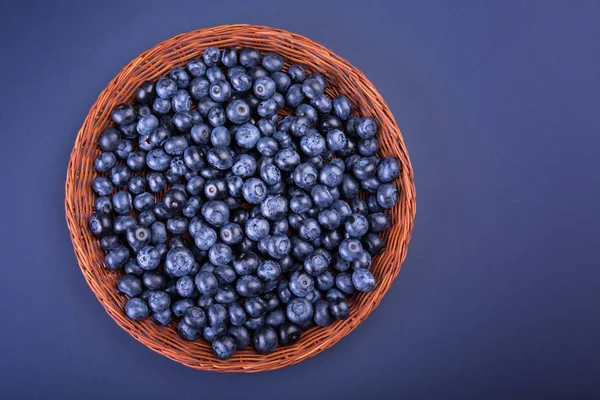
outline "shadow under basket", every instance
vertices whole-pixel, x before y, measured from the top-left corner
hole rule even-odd
[[[151,349],[175,361],[196,369],[223,372],[257,372],[277,369],[294,364],[313,356],[332,346],[353,330],[375,310],[399,272],[406,255],[414,220],[416,205],[412,166],[400,131],[386,103],[365,75],[333,52],[309,39],[280,29],[248,25],[224,25],[181,34],[158,44],[140,55],[124,67],[102,92],[90,110],[76,138],[68,167],[65,204],[67,221],[78,262],[88,284],[110,316],[129,334]],[[358,114],[373,117],[379,125],[380,156],[390,156],[399,159],[402,166],[401,173],[395,183],[399,190],[399,201],[393,209],[387,211],[392,220],[392,227],[383,236],[387,243],[386,249],[374,258],[371,270],[378,284],[373,292],[354,295],[349,299],[350,315],[346,320],[338,321],[327,327],[314,327],[304,332],[299,342],[291,346],[278,348],[273,353],[262,355],[249,348],[238,352],[230,359],[220,360],[213,353],[209,343],[202,339],[192,342],[181,340],[174,323],[167,327],[158,326],[149,318],[143,321],[131,321],[122,310],[128,298],[117,291],[116,284],[123,272],[107,270],[104,266],[104,254],[97,239],[88,231],[88,221],[93,212],[95,194],[90,187],[96,174],[93,164],[100,151],[97,142],[102,131],[113,124],[110,115],[113,108],[122,103],[132,103],[138,86],[146,80],[155,81],[176,66],[183,66],[191,59],[201,56],[205,47],[252,47],[264,52],[272,51],[284,57],[287,67],[293,63],[303,64],[309,72],[320,72],[326,77],[328,84],[327,95],[345,94],[356,105]]]

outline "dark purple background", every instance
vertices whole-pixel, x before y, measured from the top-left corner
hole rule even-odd
[[[596,1],[462,2],[406,2],[346,1],[334,6],[331,2],[193,1],[183,3],[166,1],[152,2],[3,2],[0,17],[0,121],[2,186],[1,205],[0,398],[170,399],[203,398],[266,399],[435,398],[600,397],[600,169],[600,7]],[[64,217],[64,182],[69,155],[77,132],[96,96],[127,62],[152,45],[181,32],[220,24],[241,22],[272,25],[303,34],[325,45],[365,72],[386,99],[403,132],[415,169],[418,200],[417,219],[409,254],[400,275],[379,308],[356,331],[325,353],[285,370],[251,375],[221,375],[188,369],[150,351],[125,333],[108,317],[87,286],[77,266]]]

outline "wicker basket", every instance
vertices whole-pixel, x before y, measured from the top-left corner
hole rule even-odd
[[[225,25],[181,34],[159,44],[137,57],[122,69],[102,92],[90,110],[77,136],[68,167],[65,204],[67,221],[79,265],[87,282],[110,316],[125,330],[136,339],[153,350],[173,360],[195,369],[225,372],[258,372],[276,369],[291,365],[313,356],[332,346],[363,322],[378,305],[399,272],[407,251],[416,209],[413,172],[403,138],[387,105],[371,83],[363,74],[347,62],[324,47],[302,36],[270,27],[246,25]],[[155,80],[177,65],[182,65],[201,54],[207,46],[253,47],[263,51],[272,51],[282,55],[286,60],[286,68],[289,62],[303,64],[311,71],[318,71],[328,79],[328,95],[346,94],[358,107],[360,114],[374,116],[379,125],[380,155],[398,157],[402,165],[401,175],[397,182],[400,194],[400,201],[390,212],[393,226],[384,236],[388,244],[386,250],[374,259],[372,271],[377,280],[377,287],[373,292],[356,295],[350,299],[350,317],[324,328],[314,327],[305,332],[299,342],[292,346],[279,348],[271,354],[262,355],[250,350],[239,351],[234,357],[223,361],[217,358],[206,341],[186,342],[179,337],[175,326],[163,327],[157,325],[149,319],[139,322],[128,319],[122,311],[127,298],[116,290],[116,283],[122,272],[110,271],[103,267],[104,254],[97,240],[88,232],[88,220],[93,210],[94,196],[91,189],[91,182],[95,175],[93,161],[100,152],[97,143],[100,133],[112,124],[109,112],[118,104],[132,101],[137,87],[145,80]]]

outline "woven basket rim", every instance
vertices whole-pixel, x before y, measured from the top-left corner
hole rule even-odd
[[[134,338],[154,351],[191,368],[223,372],[257,372],[277,369],[294,364],[320,353],[335,344],[362,323],[378,305],[399,272],[406,255],[416,212],[416,198],[412,165],[399,128],[385,101],[365,75],[347,61],[311,39],[281,29],[258,25],[235,24],[204,28],[180,34],[159,43],[137,56],[118,72],[94,102],[77,135],[70,158],[65,186],[65,202],[66,218],[78,263],[86,281],[111,318]],[[118,275],[102,267],[102,250],[87,229],[90,206],[94,197],[89,185],[91,181],[91,164],[98,153],[95,140],[101,131],[110,124],[110,109],[131,98],[134,90],[129,78],[133,74],[163,75],[160,71],[172,68],[175,59],[179,65],[192,58],[186,51],[196,52],[209,45],[247,47],[254,46],[264,52],[263,47],[279,53],[287,60],[302,54],[307,61],[302,63],[319,72],[328,71],[341,81],[332,85],[334,91],[348,79],[348,87],[364,89],[348,96],[362,110],[372,107],[383,131],[383,137],[378,136],[383,148],[387,146],[392,149],[388,153],[401,159],[402,169],[398,184],[401,188],[400,201],[392,211],[393,227],[387,235],[388,247],[374,261],[374,269],[383,268],[375,291],[355,296],[351,301],[351,316],[346,320],[337,322],[325,328],[314,327],[303,333],[301,340],[293,346],[283,347],[268,355],[258,355],[252,350],[244,350],[228,360],[220,360],[210,352],[206,343],[186,342],[172,335],[172,327],[161,327],[148,320],[140,322],[128,320],[123,314],[124,296],[118,293],[114,284]]]

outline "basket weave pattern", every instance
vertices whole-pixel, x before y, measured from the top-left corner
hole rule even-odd
[[[324,47],[305,37],[279,29],[249,25],[225,25],[181,34],[162,42],[138,56],[121,70],[102,92],[90,110],[77,136],[68,167],[65,204],[67,221],[77,259],[85,279],[110,316],[133,337],[151,349],[173,360],[195,369],[225,372],[257,372],[276,369],[291,365],[313,356],[332,346],[358,326],[378,305],[397,275],[405,258],[414,220],[416,205],[412,166],[399,129],[385,102],[369,80],[362,73],[347,62]],[[379,124],[380,155],[397,157],[402,165],[401,175],[396,182],[400,196],[398,204],[388,212],[392,219],[392,228],[383,235],[387,243],[385,251],[375,258],[371,270],[378,281],[374,292],[355,295],[349,300],[350,316],[327,327],[314,327],[304,332],[299,342],[292,346],[280,347],[272,354],[262,355],[251,349],[239,351],[231,359],[221,360],[213,355],[210,344],[202,339],[188,343],[179,337],[174,323],[168,327],[158,326],[148,318],[142,322],[129,320],[122,310],[127,298],[116,290],[116,283],[123,272],[107,270],[104,266],[104,253],[97,240],[88,232],[88,220],[93,212],[94,196],[90,186],[96,174],[93,165],[94,160],[100,153],[97,143],[100,133],[112,125],[110,113],[120,103],[133,102],[135,91],[142,82],[148,80],[154,81],[175,67],[199,56],[207,46],[254,47],[264,52],[273,51],[283,56],[287,66],[294,62],[306,66],[309,71],[322,73],[328,81],[327,95],[345,94],[353,101],[361,115],[373,116]]]

